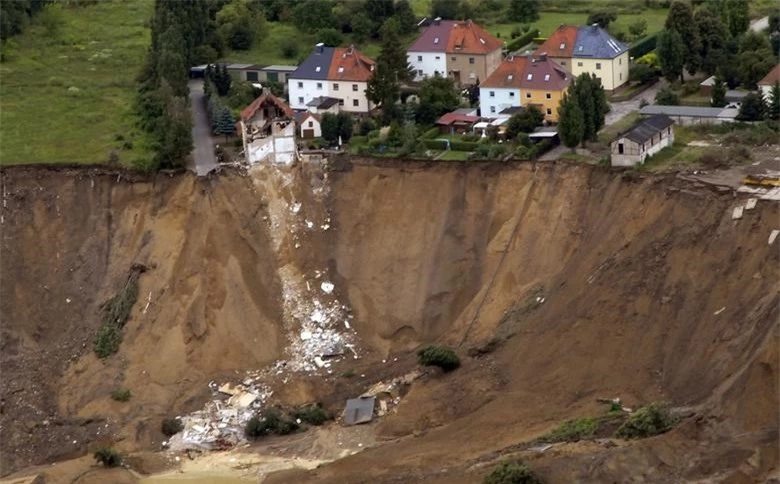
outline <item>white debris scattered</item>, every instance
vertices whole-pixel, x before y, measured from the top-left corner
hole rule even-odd
[[[329,230],[330,226],[329,224],[323,224],[321,227],[321,229],[326,231]]]
[[[726,307],[725,306],[721,308],[713,313],[716,316],[720,314],[724,311],[725,311]]]
[[[732,219],[737,220],[742,218],[743,214],[744,206],[740,205],[736,207],[734,207],[732,214]]]
[[[71,303],[71,299],[70,298],[66,298],[65,301],[68,305],[69,304]]]
[[[330,282],[326,281],[321,283],[321,290],[327,294],[331,294],[333,291],[335,287],[335,285]]]
[[[350,329],[350,325],[348,321],[346,319],[344,322],[344,325],[346,329]]]
[[[745,210],[751,210],[755,208],[757,204],[757,198],[750,198],[746,201]]]
[[[312,221],[308,220],[305,221],[307,228],[312,229],[314,227],[314,223]]]
[[[302,341],[306,341],[312,338],[312,332],[310,331],[305,330],[301,332],[300,337]]]
[[[303,205],[299,202],[294,202],[290,207],[290,211],[297,214],[300,210],[302,206]]]

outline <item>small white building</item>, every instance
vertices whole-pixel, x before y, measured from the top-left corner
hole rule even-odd
[[[266,92],[257,98],[246,108],[241,113],[240,126],[246,160],[251,164],[264,163],[293,164],[297,159],[297,148],[295,139],[296,127],[293,112],[287,103],[268,92]]]
[[[299,131],[299,136],[304,139],[318,138],[322,136],[321,127],[321,118],[319,114],[309,111],[295,112],[295,118]]]
[[[653,155],[664,148],[672,145],[674,141],[673,120],[666,115],[654,115],[639,122],[628,131],[617,137],[611,144],[611,166],[633,166],[637,164],[643,164],[648,157]]]

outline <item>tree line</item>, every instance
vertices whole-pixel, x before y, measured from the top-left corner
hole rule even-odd
[[[188,100],[188,84],[189,70],[198,52],[206,44],[208,37],[209,3],[196,0],[181,0],[173,2],[156,0],[151,25],[151,43],[146,60],[138,79],[139,86],[136,105],[141,127],[151,134],[154,140],[156,156],[152,167],[168,167],[183,166],[192,148],[192,120]]]
[[[10,38],[23,32],[32,17],[41,12],[49,0],[6,0],[0,2],[0,40],[5,41]]]

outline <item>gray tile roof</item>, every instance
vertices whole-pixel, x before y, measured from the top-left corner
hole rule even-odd
[[[322,80],[327,79],[329,69],[335,48],[317,45],[314,50],[298,67],[289,77],[295,79]]]
[[[667,116],[659,113],[641,121],[622,136],[637,143],[643,143],[651,139],[653,136],[674,124],[673,120]]]
[[[375,397],[362,398],[356,398],[347,400],[344,416],[344,420],[347,425],[352,425],[369,422],[373,419],[373,414],[375,402]]]
[[[296,70],[297,70],[298,66],[292,65],[269,65],[262,68],[264,69],[261,70],[268,71],[285,71],[292,72]]]
[[[713,107],[679,106],[648,105],[642,108],[639,112],[643,115],[647,115],[664,114],[668,116],[702,117],[734,119],[738,113],[738,109],[728,109]]]
[[[315,107],[319,109],[327,109],[339,103],[341,99],[325,96],[316,97],[306,104],[307,106],[311,107]]]
[[[616,57],[624,52],[628,50],[629,46],[618,41],[611,36],[603,29],[595,25],[593,26],[583,26],[579,28],[572,55],[576,58],[584,58],[611,59]]]

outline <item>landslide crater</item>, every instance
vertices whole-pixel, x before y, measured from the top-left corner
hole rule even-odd
[[[731,219],[735,197],[668,177],[636,179],[592,167],[568,165],[422,164],[391,165],[358,159],[347,170],[327,172],[305,165],[285,173],[262,169],[202,180],[186,175],[139,178],[96,170],[3,169],[0,311],[2,315],[0,436],[3,473],[84,454],[97,441],[108,441],[127,451],[153,447],[160,442],[159,423],[164,417],[196,410],[209,398],[208,382],[266,366],[284,356],[289,334],[285,296],[289,276],[327,272],[339,299],[351,308],[364,371],[392,366],[390,355],[407,368],[419,343],[439,341],[457,348],[465,364],[456,373],[414,383],[395,413],[375,424],[375,435],[388,442],[313,471],[281,475],[278,482],[475,482],[488,470],[484,466],[567,419],[603,411],[595,399],[619,396],[627,407],[665,400],[688,415],[675,430],[656,438],[610,447],[573,444],[532,458],[532,466],[550,482],[757,482],[778,476],[778,246],[766,242],[778,222],[777,204],[761,201],[738,222]],[[146,266],[118,354],[101,361],[91,348],[101,322],[100,305],[116,294],[137,262]],[[281,398],[304,401],[315,393],[342,402],[339,384],[291,384]],[[300,203],[300,220],[317,220],[313,230],[293,230],[280,214]],[[109,395],[119,386],[133,392],[130,403],[115,402]]]

